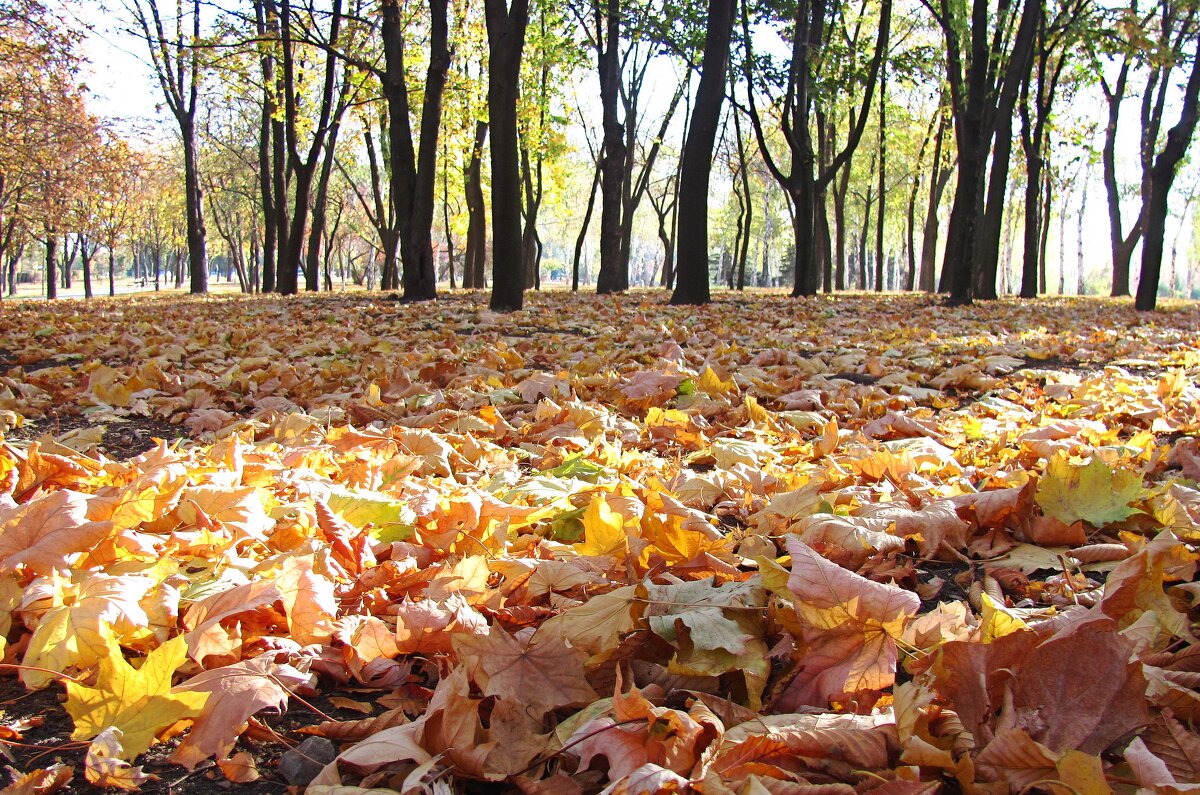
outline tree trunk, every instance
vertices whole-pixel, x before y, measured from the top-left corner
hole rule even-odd
[[[679,189],[678,256],[677,285],[671,299],[672,305],[696,305],[708,303],[710,299],[708,272],[708,202],[712,157],[724,94],[732,28],[734,0],[709,0],[702,70],[682,158]]]
[[[450,62],[448,41],[447,0],[428,0],[431,25],[430,58],[426,73],[420,128],[420,141],[415,155],[412,141],[405,78],[402,22],[399,3],[395,0],[383,3],[385,51],[387,69],[384,80],[389,109],[389,134],[392,158],[392,196],[401,230],[401,258],[403,262],[404,301],[422,301],[436,298],[437,273],[433,255],[432,229],[436,203],[436,167],[443,94]]]
[[[203,200],[199,174],[198,151],[193,118],[185,117],[179,120],[181,129],[184,154],[185,199],[187,230],[189,292],[193,294],[205,294],[208,289],[208,269],[206,245],[206,231],[203,212]]]
[[[263,47],[260,59],[260,69],[263,81],[262,106],[259,129],[258,150],[258,186],[263,218],[263,239],[261,269],[262,292],[272,292],[275,288],[279,225],[273,189],[274,176],[272,159],[273,145],[273,120],[276,115],[275,90],[276,80],[274,58],[269,47]],[[256,30],[261,39],[269,33],[264,2],[254,2]]]
[[[603,133],[601,168],[600,266],[597,281],[597,294],[608,294],[621,291],[627,286],[628,274],[622,274],[622,194],[625,182],[625,164],[628,154],[625,139],[625,129],[618,118],[618,100],[621,83],[620,34],[621,0],[608,0],[602,9],[600,0],[593,0],[593,12],[597,20],[604,15],[604,34],[597,30],[597,65],[599,78]]]
[[[464,287],[471,289],[481,289],[485,287],[486,259],[486,208],[482,189],[481,172],[482,149],[488,133],[488,123],[481,121],[476,123],[476,130],[473,149],[465,177],[465,199],[468,211],[468,228],[463,281]]]
[[[484,0],[489,47],[488,107],[492,138],[490,153],[492,169],[493,280],[490,307],[495,311],[517,311],[523,308],[524,279],[521,270],[521,194],[516,105],[519,83],[519,74],[529,10],[529,0],[512,0],[511,9],[507,0]]]
[[[1137,310],[1148,311],[1155,309],[1160,279],[1166,220],[1169,211],[1168,198],[1178,165],[1184,156],[1200,116],[1200,56],[1193,59],[1179,120],[1168,132],[1166,142],[1154,161],[1150,174],[1150,192],[1146,217],[1146,228],[1142,254],[1141,272],[1135,303]]]
[[[576,238],[572,266],[572,292],[577,292],[579,288],[581,259],[591,218],[594,210],[597,189],[602,177],[602,162],[597,162],[588,196],[588,200],[580,230]]]
[[[58,279],[56,258],[57,254],[57,236],[52,230],[48,230],[44,241],[46,252],[45,264],[46,268],[46,296],[49,301],[57,298],[57,283]]]

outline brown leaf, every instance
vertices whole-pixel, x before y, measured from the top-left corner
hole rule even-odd
[[[290,691],[307,682],[309,677],[291,665],[277,663],[267,654],[256,658],[200,673],[178,686],[177,691],[206,692],[210,695],[192,729],[172,755],[171,761],[191,769],[209,757],[226,758],[248,719],[264,709],[273,708],[281,713],[286,711]]]
[[[523,704],[539,715],[557,707],[571,705],[580,706],[596,699],[596,694],[583,676],[583,656],[557,638],[542,639],[533,630],[523,630],[514,636],[493,625],[488,635],[455,635],[454,650],[469,668],[475,681],[486,695],[494,695]]]
[[[1163,712],[1141,736],[1147,750],[1160,759],[1178,782],[1195,783],[1200,782],[1200,736],[1183,725],[1168,712]]]
[[[69,766],[59,763],[55,763],[46,768],[18,776],[15,781],[0,791],[0,795],[51,795],[67,786],[73,778],[73,769]]]

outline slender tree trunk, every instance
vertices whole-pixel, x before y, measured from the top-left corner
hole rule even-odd
[[[449,159],[446,155],[445,147],[443,144],[443,154],[441,171],[442,175],[443,200],[442,202],[444,231],[447,250],[447,265],[449,285],[451,290],[456,289],[455,270],[454,266],[455,258],[455,249],[451,221],[449,202],[448,175],[449,169]]]
[[[56,271],[57,265],[57,235],[49,229],[44,240],[46,252],[45,262],[46,266],[46,296],[49,301],[57,298],[57,288],[58,276]]]
[[[465,287],[471,289],[481,289],[485,287],[486,259],[486,210],[482,188],[481,171],[482,148],[485,142],[488,131],[488,123],[481,121],[476,123],[476,130],[473,149],[465,177],[465,198],[468,211],[468,229],[463,282]]]
[[[1079,212],[1076,221],[1077,243],[1076,259],[1077,277],[1076,293],[1081,296],[1086,294],[1084,249],[1084,221],[1086,210],[1090,179],[1093,171],[1090,166],[1084,165],[1085,173],[1081,196]]]
[[[678,268],[677,285],[671,299],[673,305],[695,305],[708,303],[710,299],[708,272],[708,202],[712,157],[724,94],[735,0],[709,0],[702,69],[693,112],[682,157],[679,190]]]
[[[576,238],[572,264],[572,292],[577,292],[579,288],[581,259],[590,223],[594,209],[597,189],[602,177],[602,163],[598,161],[596,165],[580,230]]]
[[[835,288],[839,291],[845,290],[847,283],[847,233],[846,200],[849,189],[850,169],[848,164],[835,182],[834,197],[834,209],[836,228],[836,247]]]
[[[886,136],[886,101],[887,95],[886,64],[881,68],[880,79],[879,127],[878,164],[878,205],[875,234],[876,282],[874,286],[876,292],[882,292],[884,288],[884,243],[886,200],[886,165],[887,159]]]
[[[740,165],[741,195],[743,199],[743,210],[739,214],[739,219],[741,223],[741,234],[738,242],[737,273],[736,289],[742,291],[745,287],[745,275],[751,237],[751,228],[753,220],[753,205],[749,179],[749,164],[747,159],[740,121],[740,113],[734,109],[733,114],[735,132]]]

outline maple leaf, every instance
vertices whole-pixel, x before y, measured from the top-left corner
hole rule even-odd
[[[485,695],[494,695],[523,704],[539,715],[560,706],[585,704],[595,700],[596,694],[583,676],[582,654],[566,645],[558,638],[542,638],[530,629],[513,636],[493,624],[488,635],[459,635],[454,638],[454,650],[468,666],[474,679]]]
[[[594,495],[582,517],[585,534],[585,541],[575,545],[576,552],[582,556],[607,556],[622,559],[628,554],[629,539],[624,527],[624,517],[612,509],[602,494]]]
[[[638,595],[638,586],[628,585],[593,597],[581,605],[565,611],[547,620],[539,630],[539,634],[549,637],[557,636],[563,639],[564,645],[580,650],[589,655],[585,665],[596,666],[608,659],[616,650],[623,636],[634,629],[645,608],[645,600]]]
[[[1067,524],[1083,520],[1097,527],[1123,520],[1139,511],[1129,505],[1142,491],[1142,476],[1134,470],[1113,470],[1095,455],[1085,466],[1072,465],[1067,454],[1059,452],[1047,462],[1046,471],[1039,483],[1035,499],[1045,513]]]
[[[174,692],[171,686],[171,676],[187,657],[183,636],[177,636],[148,654],[139,669],[129,665],[114,639],[108,639],[108,655],[101,659],[95,688],[68,681],[65,707],[75,724],[72,739],[89,740],[107,728],[116,727],[122,731],[122,759],[133,759],[151,746],[157,733],[181,720],[198,716],[209,696],[207,692]]]
[[[328,642],[332,634],[334,618],[338,611],[334,582],[328,577],[314,571],[314,555],[301,557],[288,557],[283,562],[276,583],[281,593],[290,633],[297,642],[303,645]]]
[[[645,586],[647,604],[645,616],[651,630],[675,648],[668,670],[672,673],[694,676],[715,676],[736,671],[742,671],[746,681],[747,697],[752,708],[758,709],[769,668],[760,609],[765,606],[765,592],[753,582],[716,584],[714,577],[703,580],[674,584]]]
[[[224,759],[232,749],[246,720],[264,709],[273,708],[281,713],[285,711],[291,691],[309,681],[310,677],[291,665],[275,662],[270,654],[203,672],[176,686],[172,692],[178,694],[188,693],[207,697],[190,731],[171,756],[171,761],[191,769],[209,757]]]
[[[802,705],[823,706],[859,691],[878,691],[893,684],[897,660],[896,639],[902,634],[906,621],[917,612],[920,602],[916,594],[891,585],[876,583],[833,564],[794,536],[788,539],[787,547],[792,556],[792,571],[787,586],[794,596],[794,605],[802,626],[804,648],[797,676],[776,699],[775,709],[790,711]]]
[[[90,550],[112,531],[112,522],[95,522],[86,520],[89,496],[74,491],[60,490],[39,497],[25,504],[8,509],[0,507],[0,572],[12,571],[21,566],[36,574],[46,574],[56,570],[68,570],[75,554]]]
[[[52,578],[44,578],[43,585],[52,592],[57,600],[66,602],[52,607],[42,615],[30,639],[22,663],[28,667],[20,672],[22,682],[32,690],[44,687],[56,678],[43,670],[64,672],[71,667],[85,668],[94,664],[107,655],[109,638],[115,632],[118,638],[127,638],[146,626],[150,620],[140,601],[155,584],[153,578],[133,575],[109,576],[92,572],[76,572],[73,582],[65,582]],[[68,591],[71,598],[64,599],[63,593]],[[31,592],[39,583],[30,585]]]

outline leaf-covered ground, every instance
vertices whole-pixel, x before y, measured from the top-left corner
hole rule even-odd
[[[372,788],[409,792],[917,794],[945,789],[970,793],[1188,791],[1200,778],[1200,587],[1194,582],[1200,533],[1200,310],[1194,304],[1140,316],[1128,304],[1097,300],[1012,302],[949,310],[924,297],[724,297],[705,309],[669,307],[658,293],[606,298],[531,294],[526,312],[495,316],[477,293],[412,307],[364,296],[3,303],[0,322],[0,637],[8,670],[0,731],[19,793],[93,784],[166,791],[168,782],[307,785],[311,795],[346,795]]]

